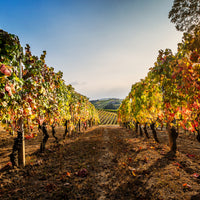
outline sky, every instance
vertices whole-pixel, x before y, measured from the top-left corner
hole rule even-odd
[[[168,14],[173,4],[173,0],[5,0],[0,0],[1,9],[0,16],[0,29],[18,36],[23,47],[29,43],[33,55],[40,56],[45,49],[47,52],[46,61],[47,65],[54,68],[56,72],[60,70],[64,73],[63,78],[67,84],[72,84],[76,91],[86,96],[91,100],[105,98],[119,98],[124,99],[130,91],[132,84],[139,81],[147,75],[149,68],[154,66],[159,50],[169,48],[176,54],[177,49],[177,45],[181,40],[183,34],[175,30],[175,25],[171,23],[168,18]]]

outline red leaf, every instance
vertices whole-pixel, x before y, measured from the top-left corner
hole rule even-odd
[[[0,68],[0,72],[7,76],[11,76],[11,71],[12,70],[8,69],[8,67],[3,64],[2,64]]]
[[[184,183],[183,186],[185,188],[193,188],[191,186],[186,183]]]
[[[187,154],[186,153],[187,157],[191,158],[195,158],[195,155],[193,154]]]
[[[196,173],[195,172],[192,176],[196,178],[200,178],[200,175]]]
[[[178,163],[173,163],[174,166],[178,166],[178,167],[182,168],[182,165],[181,164],[177,162]]]

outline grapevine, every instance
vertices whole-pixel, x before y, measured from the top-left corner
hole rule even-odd
[[[65,125],[66,128],[63,139],[68,132],[70,134],[79,123],[79,126],[84,123],[90,124],[90,126],[98,123],[98,114],[93,105],[90,103],[88,98],[76,92],[74,88],[70,85],[66,85],[64,80],[62,78],[63,74],[61,71],[55,72],[54,68],[48,66],[45,62],[46,52],[45,50],[39,59],[37,56],[33,56],[29,45],[26,45],[24,53],[17,36],[8,33],[0,29],[0,97],[0,121],[7,131],[18,133],[18,136],[15,141],[11,155],[11,161],[13,165],[16,165],[15,159],[16,153],[20,145],[20,141],[23,141],[23,133],[25,134],[25,138],[31,138],[36,136],[31,133],[31,131],[35,125],[43,132],[44,136],[40,149],[41,153],[45,150],[45,146],[49,137],[47,126],[52,127],[52,134],[58,143],[56,135],[55,128],[58,125]]]
[[[120,124],[130,128],[130,127],[135,128],[136,131],[143,126],[145,130],[147,125],[151,127],[154,135],[154,139],[158,142],[155,129],[155,126],[166,124],[168,132],[170,148],[172,152],[176,152],[177,147],[176,142],[178,135],[178,128],[180,127],[191,132],[197,132],[198,134],[197,138],[200,142],[200,111],[199,113],[200,104],[199,99],[200,95],[199,91],[200,87],[200,53],[199,42],[200,32],[196,31],[193,35],[187,33],[184,34],[182,43],[178,43],[178,51],[174,55],[170,49],[160,50],[156,61],[154,67],[150,68],[146,77],[139,82],[133,85],[131,91],[123,101],[118,112],[118,120]]]

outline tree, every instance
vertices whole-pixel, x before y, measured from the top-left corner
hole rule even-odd
[[[174,2],[171,10],[170,11],[168,16],[172,23],[176,24],[176,29],[179,31],[193,32],[196,28],[200,26],[200,1],[198,0],[174,0]]]

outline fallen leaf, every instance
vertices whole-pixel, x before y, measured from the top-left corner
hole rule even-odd
[[[134,171],[135,173],[136,169],[134,168],[129,166],[128,168],[130,171]]]
[[[187,157],[191,158],[195,158],[195,155],[193,154],[187,154],[186,153]]]
[[[200,175],[196,173],[195,172],[192,176],[196,178],[200,178]]]
[[[66,176],[70,176],[69,177],[72,175],[70,174],[72,173],[68,172],[67,171]]]
[[[133,176],[135,176],[137,175],[133,172],[135,171],[132,171]]]
[[[184,183],[183,186],[185,188],[193,188],[191,186],[186,183]]]
[[[182,168],[182,165],[181,164],[177,162],[178,163],[173,163],[174,166],[178,166],[178,167]]]

